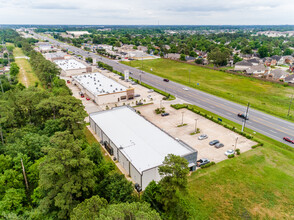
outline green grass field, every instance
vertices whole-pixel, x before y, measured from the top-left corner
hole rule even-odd
[[[20,71],[18,75],[18,79],[20,83],[27,87],[31,86],[35,86],[36,81],[37,82],[39,83],[38,87],[42,89],[41,84],[38,78],[35,74],[28,60],[24,58],[16,58],[15,61],[19,67],[20,69]],[[14,57],[21,57],[25,56],[21,48],[16,47],[13,51]]]
[[[259,133],[254,134],[252,130],[246,128],[245,132],[252,135],[265,145],[246,152],[235,158],[226,160],[206,169],[201,169],[193,173],[188,179],[189,182],[188,187],[190,194],[188,198],[186,196],[187,201],[191,206],[193,216],[192,219],[294,219],[294,149],[284,144],[269,138]],[[230,126],[234,126],[240,131],[241,125],[223,118],[223,123]],[[194,108],[215,118],[219,116],[196,106]]]
[[[249,102],[253,108],[260,110],[285,119],[294,120],[294,112],[291,113],[289,119],[287,116],[288,109],[291,97],[294,92],[294,87],[285,87],[279,84],[261,81],[261,80],[226,73],[221,71],[217,71],[201,67],[178,62],[176,61],[161,59],[157,59],[153,60],[143,60],[143,70],[151,73],[171,80],[209,93],[241,104],[245,105]],[[141,68],[141,61],[133,61],[129,62],[122,62],[125,64],[142,69]],[[190,71],[190,78],[191,80],[189,84],[189,69]],[[198,82],[200,86],[196,86]]]

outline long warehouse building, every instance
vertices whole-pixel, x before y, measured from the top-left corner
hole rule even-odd
[[[159,181],[161,178],[158,171],[158,167],[161,166],[165,158],[169,154],[178,155],[187,159],[191,171],[196,170],[197,151],[181,141],[174,138],[141,116],[132,108],[128,106],[121,106],[110,110],[97,112],[90,114],[90,125],[94,132],[97,134],[105,148],[122,166],[135,183],[137,183],[142,187],[143,191],[152,180]]]

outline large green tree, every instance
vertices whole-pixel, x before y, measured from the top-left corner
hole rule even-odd
[[[95,178],[93,172],[94,163],[89,160],[81,148],[82,144],[80,140],[75,140],[73,135],[68,132],[57,132],[51,139],[51,147],[45,148],[45,152],[48,154],[40,165],[40,174],[39,188],[43,197],[40,202],[39,210],[40,210],[46,213],[52,213],[56,212],[58,218],[68,218],[74,207],[76,207],[81,201],[89,196],[94,188]]]
[[[74,220],[93,219],[98,218],[100,210],[107,207],[108,203],[104,198],[100,198],[99,196],[94,196],[89,199],[87,199],[81,203],[75,208],[74,209],[71,215],[71,219]]]
[[[222,50],[217,47],[211,51],[208,55],[208,60],[212,61],[215,65],[219,66],[223,66],[227,65],[229,57],[230,57],[230,51],[228,49],[224,48],[222,48]]]

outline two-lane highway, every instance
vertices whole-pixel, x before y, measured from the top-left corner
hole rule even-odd
[[[68,49],[76,54],[88,57],[96,58],[96,60],[107,64],[113,67],[116,71],[122,72],[125,70],[129,70],[132,72],[131,76],[136,79],[140,79],[143,82],[159,89],[165,91],[190,103],[205,109],[237,123],[242,124],[242,119],[236,116],[239,113],[244,113],[247,107],[227,100],[189,87],[188,90],[184,90],[184,86],[178,83],[170,81],[168,82],[163,81],[163,78],[157,76],[123,64],[119,63],[116,61],[105,58],[93,53],[85,51],[79,48],[59,42],[55,40],[33,33],[37,37],[55,44],[65,49]],[[294,145],[287,142],[284,142],[282,138],[285,136],[294,137],[294,123],[289,122],[254,109],[250,108],[249,113],[249,119],[246,123],[246,127],[256,131],[265,135],[294,147]]]

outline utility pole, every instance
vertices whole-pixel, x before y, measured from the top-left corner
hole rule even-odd
[[[27,190],[29,190],[29,187],[28,182],[26,176],[25,169],[23,164],[23,160],[21,158],[21,164],[23,172],[25,183]]]
[[[198,119],[195,119],[195,135],[197,132],[197,123]]]
[[[249,101],[247,107],[245,117],[243,120],[242,129],[242,133],[244,131],[247,119],[248,115],[248,113],[250,104]]]
[[[293,98],[293,94],[292,93],[291,100],[289,106],[288,112],[287,116],[289,116],[292,103]]]

